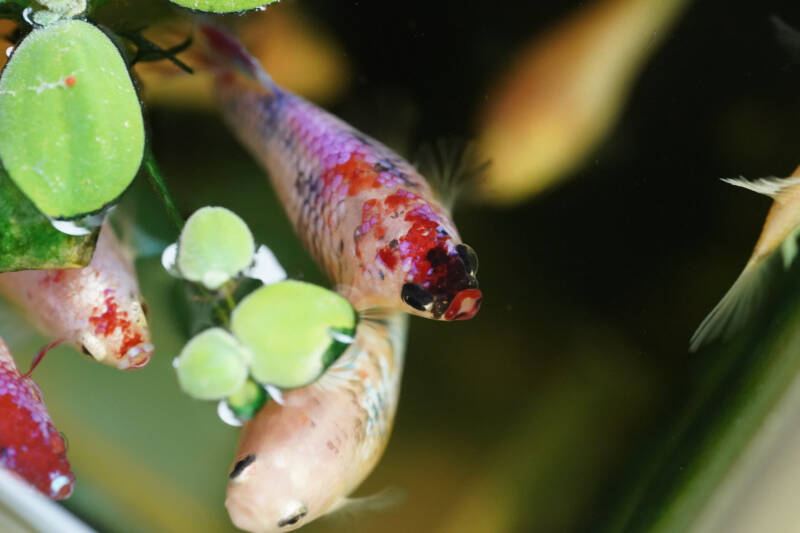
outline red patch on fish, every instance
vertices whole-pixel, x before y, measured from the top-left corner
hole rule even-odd
[[[450,305],[444,315],[445,320],[464,320],[473,318],[477,313],[480,308],[482,300],[482,292],[477,289],[468,289],[459,292]]]
[[[53,424],[43,402],[39,387],[29,378],[23,378],[4,345],[0,345],[0,464],[25,479],[48,497],[54,499],[62,499],[68,497],[73,490],[74,478],[65,454],[66,448],[65,442]]]
[[[363,154],[354,151],[345,162],[339,163],[327,168],[323,173],[321,177],[326,187],[337,187],[341,184],[346,185],[346,196],[354,196],[365,190],[380,188],[379,173],[375,171],[375,166],[364,161]]]
[[[118,311],[118,307],[113,296],[106,297],[106,308],[104,312],[97,315],[98,309],[94,308],[93,316],[89,318],[89,322],[96,327],[93,333],[107,337],[114,333],[118,329],[120,329],[123,337],[119,350],[118,357],[126,356],[130,349],[140,345],[143,341],[141,333],[133,328],[126,311]]]
[[[49,283],[56,284],[62,282],[66,271],[62,269],[56,270],[49,271],[41,281],[42,284],[51,284]]]

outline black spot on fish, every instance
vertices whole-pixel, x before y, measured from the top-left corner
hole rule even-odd
[[[463,244],[456,245],[456,250],[459,256],[462,260],[467,270],[470,275],[475,275],[478,270],[478,259],[477,255],[473,249],[467,245]]]
[[[390,248],[394,250],[398,248],[399,243],[397,239],[392,239],[388,244]]]
[[[307,515],[308,510],[304,508],[297,513],[285,519],[281,519],[278,523],[278,527],[282,527],[295,524],[301,519]]]
[[[384,272],[381,270],[380,269],[378,273],[380,278],[383,281],[385,278]]]
[[[232,470],[229,475],[229,479],[232,480],[236,478],[250,465],[256,460],[256,456],[253,454],[248,454],[247,456],[237,462]]]
[[[415,283],[405,283],[402,288],[401,297],[404,302],[415,309],[422,311],[425,311],[433,302],[433,297],[429,291],[428,291],[420,285]]]
[[[426,255],[426,258],[432,267],[435,268],[448,262],[449,258],[446,251],[440,246],[430,249]]]
[[[365,146],[371,147],[373,146],[373,142],[362,134],[356,132],[352,134],[353,138],[360,142],[361,143]]]
[[[339,252],[340,254],[343,253],[344,248],[344,244],[343,240],[340,239],[339,246]]]

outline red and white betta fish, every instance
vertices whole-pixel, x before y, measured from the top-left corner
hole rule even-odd
[[[295,229],[321,268],[358,310],[377,307],[403,311],[428,318],[451,321],[472,318],[478,311],[482,298],[476,277],[478,262],[475,252],[463,242],[449,214],[428,183],[413,166],[377,140],[371,138],[313,104],[277,86],[259,64],[237,41],[213,26],[201,25],[213,67],[217,72],[217,88],[224,118],[243,144],[266,169]]]

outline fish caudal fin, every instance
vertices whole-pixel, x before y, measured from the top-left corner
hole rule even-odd
[[[764,299],[769,278],[774,275],[780,264],[780,254],[773,254],[755,263],[749,263],[722,299],[702,322],[691,338],[689,351],[694,352],[703,346],[718,339],[725,340],[742,327],[755,315],[755,311],[760,307]]]
[[[206,49],[207,58],[212,64],[229,70],[234,69],[239,71],[268,88],[273,89],[277,87],[273,81],[256,58],[252,56],[238,40],[226,31],[214,25],[201,21],[198,25],[198,30]]]
[[[723,178],[722,181],[731,185],[744,188],[754,192],[768,196],[777,200],[781,193],[793,186],[800,184],[800,177],[794,177],[784,178],[772,177],[760,178],[753,180],[749,180],[743,177],[737,178]]]

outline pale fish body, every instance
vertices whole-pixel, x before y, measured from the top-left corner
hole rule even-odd
[[[139,368],[147,364],[153,351],[149,331],[133,266],[124,253],[111,227],[107,223],[101,230],[94,255],[89,265],[79,269],[24,271],[0,274],[0,293],[16,305],[48,336],[62,339],[101,362],[122,369]]]
[[[453,221],[425,179],[406,161],[379,142],[367,136],[313,104],[275,85],[258,63],[237,42],[213,27],[200,27],[218,64],[217,88],[224,118],[243,144],[266,169],[295,229],[321,268],[357,308],[376,307],[398,310],[438,320],[470,319],[478,312],[482,297],[476,277],[478,256],[462,242]],[[245,75],[232,71],[237,66]]]
[[[407,317],[394,311],[382,320],[363,320],[358,327],[355,342],[316,384],[285,393],[283,406],[272,400],[245,427],[230,475],[225,503],[234,524],[239,528],[256,533],[292,531],[341,506],[377,463],[388,441],[397,405],[404,354]]]
[[[726,338],[745,324],[759,304],[764,292],[764,286],[773,271],[767,266],[773,258],[780,259],[785,269],[793,262],[797,255],[797,233],[800,229],[800,167],[787,179],[763,178],[752,181],[741,179],[729,179],[723,180],[731,184],[773,197],[773,204],[768,214],[759,238],[749,259],[742,272],[724,297],[704,320],[692,337],[690,347],[692,351],[717,338]]]

